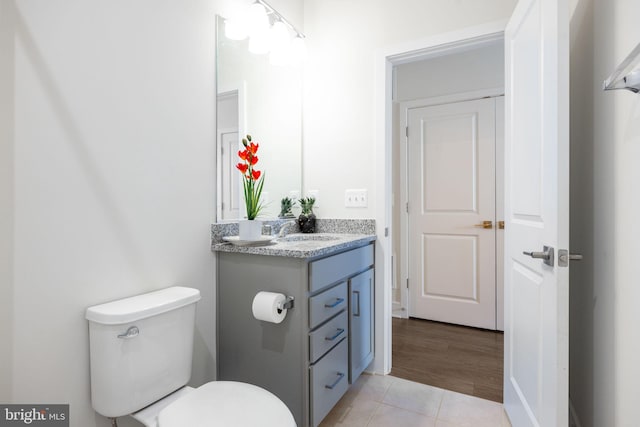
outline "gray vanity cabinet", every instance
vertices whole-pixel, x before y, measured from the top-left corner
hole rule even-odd
[[[217,331],[218,347],[218,379],[248,382],[265,388],[275,394],[289,407],[299,427],[317,426],[348,389],[350,382],[354,381],[373,359],[373,272],[374,256],[373,243],[312,259],[223,252],[218,253]],[[259,321],[252,317],[251,307],[254,296],[260,291],[278,292],[294,297],[294,306],[280,324]]]
[[[349,383],[354,383],[367,366],[372,362],[374,354],[374,330],[373,326],[374,318],[374,290],[373,286],[374,280],[373,269],[370,269],[350,279],[349,280],[349,329],[350,333],[349,338],[350,365],[349,370]]]

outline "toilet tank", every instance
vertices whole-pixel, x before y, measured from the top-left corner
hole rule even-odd
[[[117,417],[131,414],[156,401],[185,385],[190,380],[192,360],[196,303],[200,298],[200,290],[183,287],[173,287],[91,307],[85,311],[89,324],[92,408],[105,417]]]

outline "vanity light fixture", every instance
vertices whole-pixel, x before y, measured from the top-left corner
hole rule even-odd
[[[626,89],[635,93],[640,93],[640,42],[625,59],[603,83],[603,89],[605,90]]]
[[[304,59],[306,52],[304,41],[305,35],[296,28],[281,14],[263,0],[256,0],[245,13],[237,15],[225,20],[225,36],[232,40],[243,40],[249,37],[249,51],[256,54],[263,54],[270,53],[270,62],[275,65],[283,65]]]

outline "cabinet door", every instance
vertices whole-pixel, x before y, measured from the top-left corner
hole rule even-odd
[[[374,355],[374,340],[373,315],[374,317],[373,268],[353,277],[349,281],[349,309],[350,313],[349,320],[349,348],[350,358],[349,381],[351,383],[355,382],[360,375],[373,359]]]

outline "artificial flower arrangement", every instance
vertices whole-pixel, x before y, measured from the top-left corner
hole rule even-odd
[[[259,144],[252,142],[251,134],[242,139],[244,150],[238,152],[238,155],[243,162],[238,163],[236,167],[243,175],[243,185],[247,219],[254,220],[259,214],[263,207],[261,200],[261,196],[264,183],[264,175],[258,170],[255,167],[259,160],[257,155]]]

